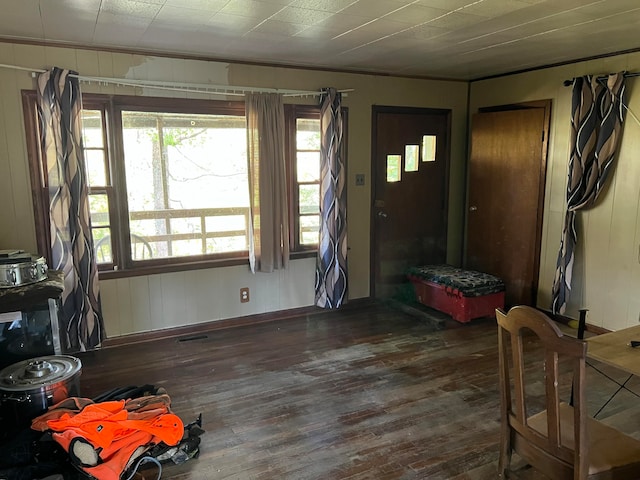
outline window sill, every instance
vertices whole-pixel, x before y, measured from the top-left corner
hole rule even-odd
[[[107,270],[99,271],[99,279],[103,280],[152,275],[157,274],[185,271],[205,269],[230,266],[247,265],[248,269],[248,260],[245,258],[229,258],[229,259],[194,262],[175,263],[160,265],[138,266],[132,268],[113,270]]]
[[[133,268],[114,270],[107,270],[99,271],[99,279],[104,280],[153,275],[157,274],[206,269],[243,265],[247,265],[247,272],[249,268],[247,257],[241,258],[231,258],[216,260],[194,262],[176,263],[161,265],[138,266]],[[311,258],[317,256],[317,250],[308,250],[304,251],[290,252],[290,260],[306,258]]]

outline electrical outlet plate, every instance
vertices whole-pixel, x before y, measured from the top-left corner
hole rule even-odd
[[[244,287],[240,289],[240,299],[241,303],[245,303],[249,302],[250,298],[249,293],[249,289],[248,287]]]

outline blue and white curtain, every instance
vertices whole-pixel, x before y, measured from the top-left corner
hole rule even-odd
[[[575,78],[573,84],[571,119],[571,149],[568,172],[567,197],[567,207],[552,294],[552,312],[561,314],[565,312],[571,288],[572,276],[577,238],[576,227],[576,212],[594,205],[605,184],[613,165],[617,147],[622,133],[625,103],[625,83],[624,72],[609,75],[605,86],[596,77],[586,76]]]
[[[339,308],[346,300],[347,292],[347,235],[346,212],[346,174],[344,161],[342,157],[343,127],[341,105],[341,95],[333,87],[324,90],[320,100],[321,104],[321,165],[320,188],[320,236],[316,269],[315,302],[317,306],[329,309]]]
[[[98,284],[98,273],[92,241],[86,175],[82,149],[81,122],[82,104],[79,83],[75,72],[55,68],[38,76],[38,113],[41,147],[46,164],[45,181],[49,194],[49,204],[51,256],[48,260],[51,269],[64,271],[64,285],[60,323],[61,343],[65,351],[85,351],[100,346],[104,336],[104,329]]]

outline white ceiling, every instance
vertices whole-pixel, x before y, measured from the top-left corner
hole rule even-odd
[[[633,49],[640,48],[640,0],[0,0],[0,38],[97,47],[124,48],[139,51],[342,70],[469,80]]]

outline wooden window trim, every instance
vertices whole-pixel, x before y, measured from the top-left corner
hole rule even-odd
[[[126,96],[122,95],[83,94],[83,108],[103,111],[103,121],[104,142],[108,157],[106,174],[110,184],[107,188],[91,190],[104,190],[109,199],[110,223],[113,232],[112,239],[113,265],[101,264],[100,278],[119,278],[151,274],[247,264],[248,252],[240,252],[174,258],[165,258],[140,261],[128,260],[131,255],[129,242],[123,242],[122,238],[128,238],[129,230],[126,185],[124,174],[121,122],[120,112],[124,110],[177,113],[245,115],[243,102]],[[49,220],[47,215],[48,195],[45,175],[42,168],[37,117],[37,93],[33,90],[22,90],[22,97],[33,202],[38,250],[43,255],[50,255],[50,243]],[[319,107],[312,105],[294,105],[285,105],[287,127],[285,132],[289,199],[293,199],[298,185],[295,181],[295,150],[296,118],[319,118]],[[299,241],[299,218],[296,214],[297,202],[290,201],[290,247],[292,259],[316,256],[317,246],[300,246]]]

